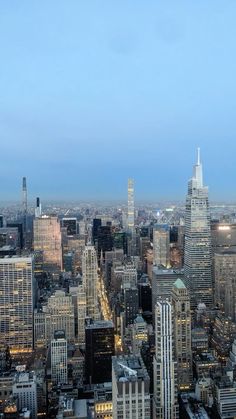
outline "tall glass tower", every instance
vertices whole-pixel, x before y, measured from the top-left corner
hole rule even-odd
[[[211,306],[213,298],[212,289],[212,266],[211,243],[210,217],[208,197],[208,187],[203,185],[202,165],[200,161],[200,149],[198,149],[198,155],[197,162],[194,166],[192,178],[188,181],[188,192],[186,200],[185,223],[185,236],[184,259],[184,274],[186,286],[189,288],[190,296],[191,308],[195,309],[200,302],[205,303],[207,307]]]

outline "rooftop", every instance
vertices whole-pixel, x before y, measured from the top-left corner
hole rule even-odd
[[[149,380],[149,376],[142,360],[140,356],[128,355],[123,355],[125,356],[113,357],[112,358],[112,363],[116,376],[117,381],[123,382],[136,381],[140,381]]]
[[[174,286],[178,289],[186,289],[186,287],[182,280],[179,278],[175,281]]]

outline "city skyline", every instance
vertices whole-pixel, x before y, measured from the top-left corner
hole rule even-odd
[[[1,58],[0,81],[1,94],[0,109],[1,152],[4,157],[0,168],[1,196],[2,200],[15,199],[19,192],[19,184],[22,177],[26,175],[31,196],[40,196],[44,199],[125,199],[127,177],[135,178],[136,200],[165,199],[184,199],[186,183],[189,177],[196,147],[201,146],[206,182],[210,187],[210,200],[234,200],[234,189],[235,119],[234,115],[236,91],[235,72],[235,19],[236,5],[232,2],[186,2],[149,2],[148,6],[140,1],[127,3],[122,1],[115,5],[105,1],[102,9],[99,2],[79,2],[71,0],[70,5],[53,0],[49,3],[43,0],[39,5],[26,1],[20,3],[3,0],[0,6],[0,38]]]

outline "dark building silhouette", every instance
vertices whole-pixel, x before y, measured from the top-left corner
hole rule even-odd
[[[144,312],[152,312],[152,291],[151,286],[149,282],[142,282],[138,283],[139,304],[139,306],[142,310]]]
[[[116,249],[123,249],[125,255],[127,255],[127,233],[125,232],[114,232],[113,235],[113,247]]]
[[[77,234],[77,218],[73,217],[74,218],[63,218],[62,221],[62,227],[66,228],[67,230],[67,235],[69,236],[73,236]]]
[[[98,237],[98,230],[101,226],[101,219],[99,219],[95,218],[94,220],[93,218],[92,236],[93,243],[96,244]]]
[[[112,357],[115,353],[114,332],[114,324],[110,321],[96,321],[86,326],[85,331],[85,368],[86,382],[89,384],[95,384],[107,382],[111,381],[112,363]]]
[[[100,258],[101,252],[102,251],[104,257],[106,251],[111,251],[113,247],[113,243],[111,226],[109,225],[106,226],[100,226],[98,229],[97,242],[97,246],[96,244],[98,255],[98,259]]]

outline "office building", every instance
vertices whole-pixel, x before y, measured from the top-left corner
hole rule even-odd
[[[0,329],[1,341],[8,345],[11,352],[24,352],[31,351],[33,347],[33,312],[34,306],[35,284],[33,274],[33,259],[31,256],[27,257],[13,257],[0,258]]]
[[[22,250],[24,246],[24,239],[23,228],[23,224],[19,222],[7,222],[7,228],[17,228],[18,232],[18,239],[17,244]]]
[[[127,222],[128,242],[128,256],[132,256],[136,254],[136,243],[135,224],[135,220],[134,215],[135,217],[134,204],[134,180],[130,178],[129,180],[128,178],[128,209]]]
[[[93,219],[92,233],[92,237],[93,243],[95,245],[97,243],[98,237],[98,231],[102,224],[102,220],[100,218],[97,218]]]
[[[236,272],[236,250],[227,249],[219,251],[215,252],[214,257],[214,275],[215,279],[214,296],[214,301],[216,305],[220,307],[223,312],[234,321],[236,320],[236,286],[235,282]]]
[[[43,251],[43,265],[42,267],[44,271],[55,272],[62,271],[62,247],[60,225],[58,218],[55,216],[48,216],[44,215],[34,219],[34,223],[33,227],[34,233],[34,251]]]
[[[69,236],[73,236],[77,234],[77,218],[75,217],[70,217],[72,218],[67,217],[63,217],[65,218],[62,218],[62,227],[66,228],[67,235]]]
[[[210,215],[208,197],[208,188],[203,186],[202,165],[200,161],[200,152],[198,148],[198,159],[193,171],[193,175],[188,184],[188,192],[186,200],[185,223],[185,236],[184,259],[184,266],[185,282],[190,291],[191,307],[194,310],[201,301],[210,307],[213,301],[212,278],[212,265],[211,242]]]
[[[106,225],[108,226],[100,226],[98,229],[97,238],[96,249],[97,247],[97,252],[100,262],[101,251],[102,253],[102,260],[106,252],[112,250],[113,246],[112,230],[110,225]]]
[[[148,329],[146,321],[144,319],[141,314],[138,314],[136,318],[134,320],[132,327],[132,350],[133,354],[139,354],[143,342],[147,342],[148,340]]]
[[[163,299],[170,298],[172,289],[173,286],[175,281],[179,278],[179,279],[183,279],[184,278],[184,274],[183,270],[173,269],[165,269],[154,266],[153,268],[152,275],[152,306],[153,316],[154,318],[155,305],[158,299],[162,298]]]
[[[153,231],[153,264],[157,266],[161,265],[166,268],[170,268],[170,235],[169,226],[166,224],[158,224],[154,226]]]
[[[78,312],[78,341],[79,345],[84,345],[85,343],[85,328],[86,308],[86,293],[84,288],[81,284],[78,288],[78,295],[77,300],[78,308],[77,306]]]
[[[64,291],[57,290],[48,300],[47,306],[44,308],[46,316],[46,327],[47,341],[50,341],[54,335],[55,331],[60,330],[64,330],[66,338],[68,342],[74,342],[75,338],[75,322],[74,307],[71,295],[66,295]]]
[[[191,322],[190,299],[188,291],[186,287],[181,279],[177,279],[174,284],[172,290],[171,298],[173,311],[173,326],[174,348],[174,356],[177,363],[177,368],[178,386],[181,391],[187,391],[191,388],[192,384],[192,360],[191,337]]]
[[[11,246],[11,248],[20,248],[21,243],[20,242],[20,238],[19,231],[17,227],[18,226],[11,227],[13,226],[6,226],[8,227],[4,227],[0,228],[0,247],[7,246]]]
[[[122,418],[131,419],[150,419],[151,415],[150,398],[150,379],[141,357],[142,356],[126,355],[112,358],[112,391],[113,413],[113,419],[118,419]]]
[[[112,384],[113,383],[109,382],[108,383],[104,383],[96,386],[94,389],[94,419],[112,419],[113,417],[112,392]]]
[[[63,384],[67,383],[68,378],[67,373],[67,340],[65,334],[63,330],[61,331],[59,330],[54,332],[54,339],[51,340],[51,379],[53,384]]]
[[[12,395],[18,398],[18,406],[19,410],[26,408],[31,414],[32,419],[37,419],[37,413],[38,409],[37,404],[37,388],[36,375],[32,372],[18,372],[15,377],[12,389]]]
[[[93,245],[88,244],[85,247],[82,258],[82,267],[83,283],[86,295],[86,306],[87,316],[94,320],[98,319],[98,297],[97,293],[98,281],[98,267],[96,251]]]
[[[74,304],[72,299],[72,295],[66,295],[64,291],[57,290],[55,293],[50,296],[46,304],[42,306],[39,310],[35,310],[34,315],[34,343],[35,347],[40,347],[47,346],[53,337],[56,330],[64,330],[67,339],[69,343],[75,343],[75,309]]]
[[[130,286],[132,287],[128,287],[124,288],[123,292],[124,298],[124,325],[125,329],[128,325],[134,324],[133,323],[139,311],[138,296],[138,291],[137,287]]]
[[[111,367],[112,357],[115,353],[114,338],[114,324],[110,321],[96,321],[86,326],[85,331],[85,369],[86,379],[87,383],[92,384],[102,383],[111,381]]]
[[[236,387],[232,381],[229,376],[224,376],[217,382],[215,386],[216,398],[215,402],[216,402],[217,413],[218,413],[220,418],[223,419],[234,418],[236,415]]]
[[[41,204],[39,196],[38,198],[37,196],[36,201],[35,214],[35,218],[37,218],[41,216],[42,214]]]
[[[230,223],[213,220],[212,222],[211,220],[211,228],[212,246],[213,254],[221,250],[231,250],[231,249],[236,247],[236,224],[232,224]]]
[[[175,419],[179,418],[177,396],[177,366],[174,360],[173,341],[173,328],[172,324],[173,320],[173,311],[171,303],[160,299],[156,304],[155,311],[155,347],[156,345],[155,355],[153,361],[153,377],[154,383],[153,406],[153,419],[164,419],[168,418]]]

